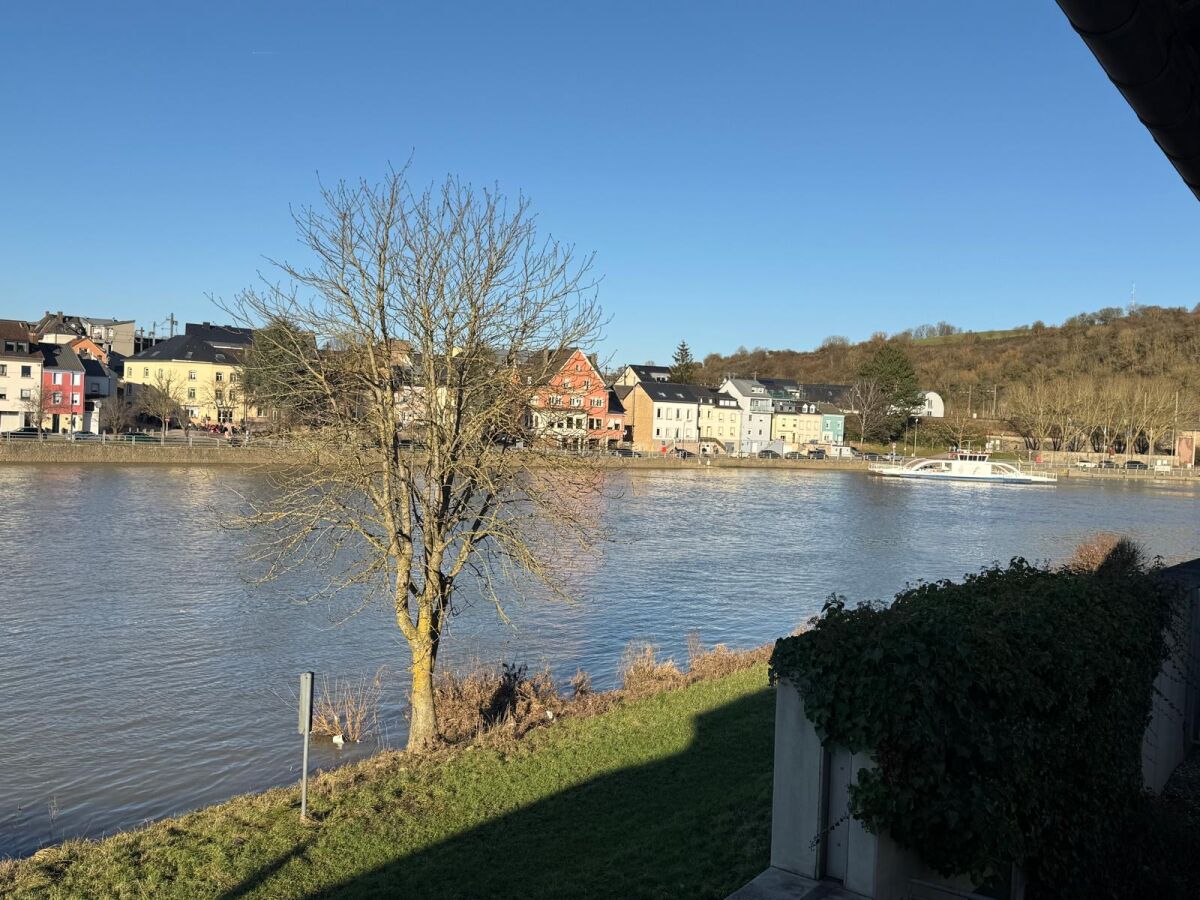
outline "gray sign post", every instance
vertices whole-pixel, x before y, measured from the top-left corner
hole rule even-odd
[[[309,746],[309,742],[312,726],[313,704],[313,684],[314,672],[305,672],[300,675],[299,716],[298,732],[303,736],[303,755],[301,793],[301,820],[307,819],[307,781]]]

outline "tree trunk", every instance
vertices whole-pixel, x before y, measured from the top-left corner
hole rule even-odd
[[[438,737],[433,682],[435,657],[430,646],[412,646],[413,663],[411,667],[410,726],[407,749],[412,750],[424,749],[436,743]]]

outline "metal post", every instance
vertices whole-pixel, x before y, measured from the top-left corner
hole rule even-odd
[[[300,677],[299,718],[298,730],[303,736],[303,753],[301,791],[301,819],[305,820],[307,816],[307,781],[309,746],[312,722],[313,678],[315,673],[305,672]]]

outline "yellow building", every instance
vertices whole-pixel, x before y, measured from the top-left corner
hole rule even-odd
[[[185,418],[195,424],[243,424],[263,417],[264,410],[248,407],[242,391],[242,377],[240,352],[233,348],[217,347],[197,337],[185,334],[173,337],[125,360],[124,373],[127,395],[136,400],[140,394],[152,389],[165,394],[179,405]]]
[[[800,416],[791,412],[775,412],[772,417],[771,426],[771,441],[782,441],[791,450],[797,450],[801,442],[799,438],[800,432]]]
[[[701,448],[701,452],[736,453],[740,449],[743,414],[736,398],[718,391],[706,390],[700,396],[698,425]],[[714,447],[714,443],[721,446],[719,450]]]

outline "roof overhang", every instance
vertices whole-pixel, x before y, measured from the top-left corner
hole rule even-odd
[[[1075,29],[1196,197],[1200,200],[1200,0],[1056,0]]]

